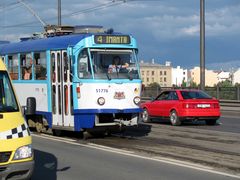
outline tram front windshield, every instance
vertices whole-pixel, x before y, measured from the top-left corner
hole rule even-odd
[[[135,50],[119,50],[99,49],[92,49],[90,50],[91,54],[91,57],[94,76],[95,79],[109,79],[107,80],[116,79],[139,79],[139,74],[137,66],[137,61],[136,57]]]

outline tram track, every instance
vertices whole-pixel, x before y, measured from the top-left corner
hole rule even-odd
[[[195,129],[183,127],[176,127],[165,125],[161,125],[152,123],[146,125],[142,124],[137,128],[131,128],[127,129],[124,133],[120,134],[114,134],[110,137],[100,138],[91,138],[86,141],[89,142],[121,149],[134,151],[145,154],[149,156],[156,156],[167,157],[172,158],[178,160],[182,160],[197,163],[208,166],[216,168],[220,170],[235,173],[240,173],[240,138],[239,134],[233,133],[229,133],[221,132],[199,129]],[[147,130],[150,132],[146,134]],[[148,128],[151,127],[151,130]]]
[[[142,154],[149,157],[160,157],[169,158],[182,161],[185,161],[211,167],[224,172],[228,172],[236,174],[240,174],[240,133],[233,133],[216,131],[201,129],[196,127],[192,128],[181,126],[182,127],[177,127],[164,124],[154,123],[145,124],[143,123],[136,127],[129,127],[122,133],[117,133],[110,136],[91,137],[84,140],[79,133],[66,133],[66,137],[72,141],[83,144],[93,143],[93,144],[106,146],[122,150],[133,151],[139,154]]]

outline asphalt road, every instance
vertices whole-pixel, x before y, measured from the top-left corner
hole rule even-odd
[[[158,157],[150,158],[136,154],[137,153],[100,146],[79,140],[77,141],[70,138],[60,138],[44,135],[33,135],[33,146],[35,150],[35,169],[32,180],[36,180],[40,179],[53,180],[57,179],[62,180],[91,179],[100,179],[129,180],[144,179],[148,180],[155,179],[165,179],[169,180],[174,179],[182,180],[199,179],[224,180],[234,179],[236,178],[219,174],[211,169],[207,169],[202,166],[197,166],[189,164],[185,164],[182,162],[172,162],[170,165],[171,160],[158,160]]]
[[[214,126],[208,125],[206,125],[204,121],[188,122],[184,122],[183,127],[193,128],[198,129],[202,129],[216,131],[226,132],[235,133],[239,133],[240,135],[240,111],[239,113],[228,111],[223,111],[222,114],[221,118],[217,121],[218,124]],[[155,119],[154,118],[153,123],[161,125],[166,125],[166,126],[170,125],[170,122],[167,120]]]

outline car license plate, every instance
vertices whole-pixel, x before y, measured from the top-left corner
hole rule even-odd
[[[210,108],[210,104],[197,104],[197,107],[200,108]]]

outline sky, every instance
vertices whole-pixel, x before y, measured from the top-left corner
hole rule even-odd
[[[171,61],[173,67],[180,66],[184,68],[191,68],[200,64],[200,0],[61,0],[62,6],[62,25],[101,25],[107,29],[113,27],[114,31],[132,35],[137,39],[139,50],[139,59],[145,62],[151,62],[153,58],[156,63],[165,64],[165,61]],[[240,0],[205,0],[205,46],[206,50],[205,63],[207,69],[215,69],[232,70],[240,67]],[[43,26],[29,10],[17,0],[0,0],[0,40],[17,41],[21,37],[30,36],[33,32],[43,32]],[[57,24],[57,0],[24,0],[24,3],[31,7],[40,18],[47,24]]]

